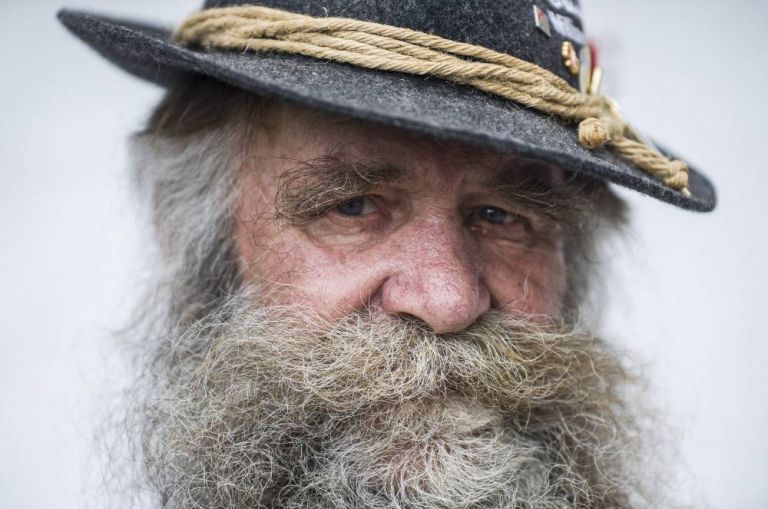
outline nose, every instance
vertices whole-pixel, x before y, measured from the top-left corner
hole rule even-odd
[[[460,229],[445,223],[434,222],[415,229],[399,246],[397,259],[390,277],[385,280],[381,287],[380,303],[387,313],[412,315],[422,320],[437,333],[459,332],[473,324],[478,318],[489,310],[491,301],[489,290],[482,279],[477,261],[472,259],[472,249]]]

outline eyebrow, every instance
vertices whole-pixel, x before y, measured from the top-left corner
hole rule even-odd
[[[568,223],[574,220],[577,212],[583,211],[589,201],[583,182],[570,173],[566,173],[566,178],[561,182],[554,181],[549,170],[554,166],[548,163],[520,157],[515,159],[497,169],[485,185],[488,189],[498,194],[504,199],[553,220],[564,223]]]
[[[298,163],[278,178],[276,200],[276,217],[298,226],[305,224],[323,215],[341,202],[370,192],[380,186],[399,182],[408,178],[412,172],[386,161],[345,161],[337,157],[326,156]],[[566,179],[562,182],[554,182],[548,170],[552,166],[540,161],[523,158],[516,158],[496,168],[484,187],[512,204],[550,220],[565,224],[574,222],[586,205],[588,199],[577,179]]]
[[[282,175],[278,180],[276,203],[277,216],[293,224],[302,224],[320,216],[343,201],[370,192],[378,186],[395,183],[404,179],[409,174],[403,169],[384,161],[349,162],[333,157],[323,157],[300,163]]]

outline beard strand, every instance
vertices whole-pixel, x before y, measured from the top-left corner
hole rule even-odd
[[[199,322],[172,334],[156,346],[133,412],[143,459],[145,479],[164,507],[407,508],[566,508],[632,507],[647,498],[640,464],[635,464],[640,428],[625,400],[624,390],[635,379],[601,340],[560,324],[491,312],[462,334],[436,334],[420,322],[366,310],[329,323],[302,309],[254,305],[248,295],[239,297]]]

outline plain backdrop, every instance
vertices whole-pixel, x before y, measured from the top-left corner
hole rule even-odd
[[[648,0],[641,2],[583,0],[587,29],[602,47],[607,86],[632,121],[706,171],[718,185],[720,201],[718,211],[709,215],[684,212],[630,192],[622,192],[632,206],[634,225],[616,256],[615,276],[609,286],[607,334],[643,359],[662,405],[675,426],[680,453],[673,467],[685,473],[679,487],[698,507],[756,509],[768,507],[768,343],[765,331],[768,251],[768,169],[765,165],[768,62],[768,1]],[[94,490],[92,448],[95,421],[117,391],[108,382],[119,364],[110,336],[123,323],[141,285],[142,255],[146,250],[127,181],[125,137],[138,128],[161,91],[116,70],[63,30],[53,16],[63,0],[0,0],[0,78],[0,508],[66,508],[85,507]],[[71,5],[172,24],[198,7],[194,0],[72,0]]]

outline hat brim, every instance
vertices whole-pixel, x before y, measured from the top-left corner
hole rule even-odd
[[[258,94],[276,96],[311,107],[355,118],[363,119],[445,139],[450,139],[507,151],[556,164],[571,171],[612,182],[685,209],[705,212],[714,209],[716,202],[715,190],[710,181],[694,168],[690,168],[689,197],[669,187],[607,150],[590,151],[580,146],[575,125],[468,87],[456,85],[439,79],[419,77],[398,73],[369,70],[338,63],[291,55],[192,51],[171,41],[171,31],[150,25],[66,9],[57,13],[61,22],[76,35],[106,58],[137,77],[167,86],[184,73],[201,74]]]

